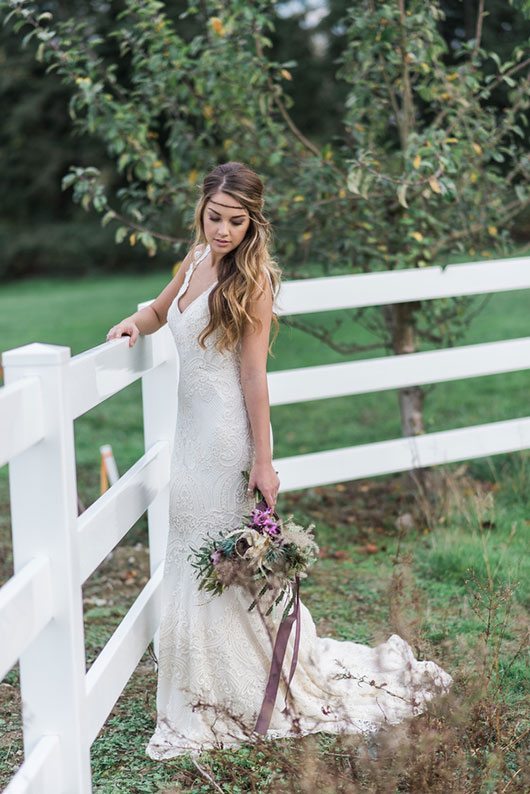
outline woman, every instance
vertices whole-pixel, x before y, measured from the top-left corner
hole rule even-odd
[[[107,340],[129,334],[132,347],[140,334],[153,333],[167,322],[177,345],[180,363],[177,421],[171,465],[169,531],[164,571],[158,668],[157,725],[145,751],[152,759],[162,760],[215,747],[235,746],[255,735],[254,729],[269,675],[273,643],[282,613],[282,603],[266,619],[258,610],[248,612],[249,596],[237,585],[213,597],[200,592],[188,554],[208,536],[238,527],[254,506],[253,489],[260,489],[269,506],[274,508],[280,483],[272,462],[272,438],[266,368],[271,323],[279,324],[272,307],[280,282],[280,270],[268,252],[272,229],[263,214],[263,184],[257,175],[242,163],[230,162],[216,167],[205,179],[195,214],[195,242],[174,278],[150,306],[121,321],[108,332]],[[416,660],[409,645],[396,634],[376,647],[318,637],[309,610],[300,603],[301,639],[297,663],[285,709],[286,679],[282,679],[266,738],[319,732],[361,732],[369,734],[421,712],[436,690],[447,691],[453,679],[433,662]],[[282,669],[289,671],[295,642],[291,633]],[[243,472],[250,471],[248,487]]]

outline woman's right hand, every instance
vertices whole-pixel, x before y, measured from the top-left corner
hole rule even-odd
[[[111,328],[107,334],[106,339],[108,341],[115,338],[120,338],[123,336],[129,336],[129,347],[132,347],[136,342],[140,333],[136,323],[130,320],[126,319]]]

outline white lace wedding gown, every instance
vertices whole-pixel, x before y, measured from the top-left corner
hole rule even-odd
[[[249,597],[240,587],[232,586],[218,597],[198,590],[195,572],[187,558],[191,547],[199,547],[203,537],[238,527],[254,505],[254,497],[248,494],[242,471],[251,469],[254,446],[239,375],[239,350],[222,355],[213,348],[214,335],[208,337],[203,351],[196,338],[208,320],[208,295],[214,283],[181,311],[177,303],[187,289],[194,268],[209,251],[209,246],[190,266],[181,289],[168,311],[168,323],[175,340],[180,361],[177,421],[171,465],[169,531],[163,583],[159,654],[156,728],[145,750],[152,759],[162,760],[215,747],[227,747],[251,740],[268,678],[274,635],[282,615],[281,603],[265,622],[255,610],[248,612]],[[453,678],[432,661],[416,661],[410,646],[395,633],[374,648],[355,642],[318,637],[310,612],[301,602],[301,634],[298,662],[291,686],[290,717],[281,712],[285,704],[285,680],[281,680],[267,738],[318,732],[360,732],[368,734],[422,712],[428,699],[449,689]],[[295,632],[292,628],[282,669],[287,676],[290,668]]]

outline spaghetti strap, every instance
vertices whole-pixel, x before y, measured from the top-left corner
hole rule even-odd
[[[201,259],[202,259],[209,249],[209,244],[205,244],[203,249],[199,251],[199,246],[197,246],[195,251],[194,254],[194,261],[198,264]]]
[[[188,284],[195,269],[209,251],[210,246],[207,243],[202,251],[195,250],[192,260],[186,272],[183,287]]]

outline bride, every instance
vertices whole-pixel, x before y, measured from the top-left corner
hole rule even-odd
[[[232,747],[257,738],[255,729],[269,675],[274,641],[284,606],[281,602],[266,618],[260,610],[248,611],[249,598],[244,589],[233,585],[215,597],[200,591],[188,554],[207,537],[238,527],[255,505],[254,489],[259,488],[269,507],[275,507],[280,482],[272,460],[272,434],[266,370],[271,325],[279,326],[273,307],[280,283],[280,270],[269,252],[273,232],[263,212],[263,182],[243,163],[229,162],[215,167],[205,178],[194,216],[195,241],[174,278],[148,307],[128,317],[109,330],[107,339],[128,335],[131,347],[140,335],[154,333],[167,322],[177,347],[180,369],[176,398],[178,407],[170,474],[169,528],[163,578],[158,671],[156,727],[145,750],[152,759],[161,760],[218,747]],[[309,610],[300,602],[300,643],[295,671],[289,688],[283,674],[265,736],[269,739],[320,732],[371,734],[421,713],[430,698],[448,691],[453,678],[432,661],[417,661],[410,646],[395,633],[376,647],[318,636]],[[293,632],[287,644],[282,671],[290,670],[294,647]]]

